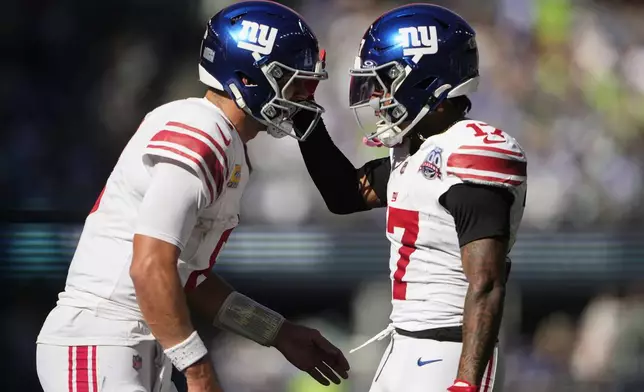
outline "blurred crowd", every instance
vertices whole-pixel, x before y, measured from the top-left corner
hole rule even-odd
[[[631,1],[550,0],[435,1],[455,9],[476,27],[480,49],[482,87],[474,97],[473,117],[489,122],[515,135],[528,153],[530,185],[524,227],[540,228],[583,227],[630,227],[644,219],[642,162],[644,155],[644,31],[641,24],[644,8]],[[0,145],[2,206],[9,209],[86,211],[94,201],[121,150],[146,112],[163,102],[204,93],[196,72],[200,39],[206,19],[231,0],[155,1],[117,1],[87,5],[83,2],[30,0],[3,5],[0,32],[5,53],[0,75],[0,95],[5,142]],[[370,23],[384,11],[402,3],[377,0],[303,0],[285,2],[301,12],[328,51],[329,80],[320,85],[317,100],[327,108],[325,120],[334,139],[356,165],[387,153],[382,149],[366,148],[360,144],[361,135],[347,104],[349,74],[360,38]],[[328,215],[305,170],[294,140],[275,140],[262,135],[248,145],[256,169],[246,197],[243,220],[256,223],[297,224],[316,222],[353,224],[362,220],[383,220],[380,213],[339,218]]]

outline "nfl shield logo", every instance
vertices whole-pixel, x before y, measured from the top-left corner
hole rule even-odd
[[[132,359],[132,366],[135,370],[139,371],[142,367],[142,357],[139,355],[134,355]]]

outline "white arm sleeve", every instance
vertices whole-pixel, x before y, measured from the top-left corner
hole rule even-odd
[[[159,239],[172,244],[183,250],[196,223],[199,211],[207,202],[203,193],[201,180],[193,174],[182,168],[173,164],[160,162],[153,167],[151,181],[140,206],[134,233]]]

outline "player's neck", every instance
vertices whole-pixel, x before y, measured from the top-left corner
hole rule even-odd
[[[205,98],[210,102],[221,110],[239,134],[240,138],[244,144],[253,139],[264,127],[236,105],[236,103],[231,99],[215,92],[210,89],[206,94]]]
[[[411,143],[410,150],[414,154],[427,139],[435,135],[440,134],[446,131],[456,123],[462,120],[465,117],[459,113],[442,112],[438,113],[434,113],[428,116],[415,126],[418,130],[410,136]]]
[[[424,124],[421,122],[418,133],[424,140],[432,136],[443,133],[453,126],[457,122],[461,121],[464,117],[461,113],[447,112],[438,113],[425,121]]]

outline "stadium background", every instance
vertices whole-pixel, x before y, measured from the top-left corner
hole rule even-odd
[[[528,153],[530,186],[522,229],[512,257],[515,263],[509,287],[502,341],[507,355],[507,392],[644,391],[644,248],[643,235],[644,83],[644,7],[639,1],[541,0],[435,1],[453,8],[467,18],[478,31],[483,80],[481,92],[474,96],[473,116],[495,124],[517,137]],[[120,152],[146,112],[167,101],[204,93],[195,73],[204,22],[229,0],[133,0],[87,1],[10,0],[0,5],[0,118],[2,133],[0,148],[0,270],[2,363],[0,382],[2,391],[40,391],[35,372],[35,336],[64,283],[65,271],[85,218]],[[300,321],[316,326],[347,351],[386,327],[390,304],[383,210],[343,218],[329,214],[307,175],[294,140],[274,140],[263,135],[248,145],[255,170],[244,201],[241,227],[235,231],[216,268],[242,291]],[[357,166],[386,151],[364,148],[347,104],[348,73],[361,36],[372,20],[398,3],[373,0],[301,0],[287,2],[305,17],[329,53],[328,68],[332,79],[322,84],[316,97],[328,109],[325,119],[335,141]],[[276,351],[224,334],[211,341],[217,368],[228,392],[311,392],[322,390],[284,361]],[[379,341],[350,356],[353,369],[351,382],[330,391],[366,391],[385,343]]]

